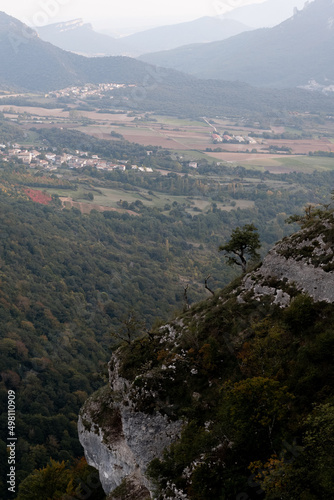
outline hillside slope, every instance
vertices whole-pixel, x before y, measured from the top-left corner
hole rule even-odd
[[[108,82],[121,83],[134,83],[143,81],[147,76],[150,66],[133,59],[126,57],[88,58],[62,50],[49,43],[42,41],[35,32],[16,19],[0,12],[0,85],[5,85],[27,90],[45,92],[50,90],[64,88],[71,85]]]
[[[39,39],[36,33],[17,20],[0,12],[0,87],[22,89],[35,92],[45,92],[73,85],[83,85],[87,83],[122,83],[136,86],[115,91],[111,99],[94,101],[93,104],[107,108],[136,109],[180,116],[215,116],[219,113],[223,115],[242,116],[257,113],[307,112],[318,112],[334,113],[334,98],[298,89],[277,91],[269,89],[257,89],[246,84],[213,80],[201,80],[189,75],[170,69],[160,69],[138,60],[127,57],[99,57],[89,58],[65,51]]]
[[[148,30],[124,37],[124,41],[132,46],[136,47],[141,54],[161,50],[167,50],[184,45],[195,43],[204,43],[227,39],[240,33],[251,30],[245,23],[241,23],[237,21],[210,17],[203,17],[193,21],[159,27]]]
[[[233,19],[243,23],[247,23],[254,28],[272,27],[284,21],[292,16],[295,9],[302,9],[307,0],[266,0],[260,3],[255,3],[248,5],[238,6],[229,12],[224,14],[224,17],[228,19]]]
[[[203,43],[226,39],[230,37],[251,29],[244,24],[237,21],[208,17],[204,17],[193,21],[154,28],[129,35],[118,39],[111,36],[99,33],[94,30],[91,24],[85,23],[80,19],[62,23],[53,24],[37,28],[38,33],[42,40],[49,42],[62,49],[90,56],[117,56],[124,55],[133,57],[142,54],[159,50],[166,50],[192,43]]]
[[[274,28],[260,29],[242,34],[225,41],[202,45],[192,45],[169,51],[141,56],[141,60],[162,66],[184,71],[201,78],[208,78],[243,81],[255,86],[268,87],[292,87],[305,85],[311,80],[315,80],[321,84],[325,83],[330,84],[334,79],[334,53],[332,49],[334,42],[334,33],[332,20],[334,16],[334,5],[331,0],[315,0],[292,17]]]
[[[182,301],[183,279],[188,280],[186,267],[194,274],[193,258],[199,267],[198,250],[184,241],[185,233],[189,237],[189,223],[174,219],[166,226],[167,217],[137,214],[137,218],[126,213],[110,212],[83,215],[76,209],[62,209],[60,203],[39,191],[37,186],[55,186],[63,181],[41,176],[34,177],[19,164],[6,166],[1,162],[0,197],[0,407],[7,408],[8,390],[15,391],[16,403],[16,428],[19,441],[16,462],[17,486],[35,469],[44,468],[51,458],[60,461],[72,461],[84,454],[77,437],[77,415],[85,399],[102,385],[113,339],[111,332],[119,329],[122,321],[132,314],[148,324],[158,316],[166,318]],[[7,413],[3,411],[0,416],[0,498],[7,499],[6,478],[8,471],[6,444],[7,436]],[[36,204],[28,200],[27,193],[33,193]],[[219,258],[213,243],[213,256],[217,262]],[[200,295],[206,292],[202,286],[198,286]],[[171,248],[166,251],[166,238]],[[180,262],[175,267],[175,258]]]
[[[334,386],[333,352],[334,342],[334,261],[333,244],[334,210],[323,209],[308,214],[303,221],[303,229],[275,246],[260,267],[237,280],[211,299],[196,305],[172,322],[121,348],[115,353],[109,365],[110,383],[104,390],[85,403],[79,417],[79,434],[89,463],[99,469],[104,489],[108,493],[117,487],[112,496],[117,498],[120,491],[134,499],[140,487],[145,499],[150,491],[155,490],[155,498],[190,499],[196,500],[241,498],[326,499],[334,494],[333,470]]]
[[[113,37],[96,32],[93,28],[91,24],[85,23],[80,18],[72,21],[47,25],[42,27],[38,27],[37,31],[41,39],[54,45],[64,50],[75,52],[83,55],[94,56],[110,56],[133,55],[134,51],[124,42]]]

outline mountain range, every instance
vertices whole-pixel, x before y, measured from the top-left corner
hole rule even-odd
[[[159,50],[167,50],[188,44],[197,43],[206,43],[226,39],[251,29],[245,24],[238,21],[206,16],[193,21],[159,27],[141,32],[122,38],[125,42],[137,48],[141,53]]]
[[[143,31],[120,38],[116,38],[94,31],[92,25],[85,23],[80,19],[62,23],[53,24],[37,28],[38,33],[42,40],[49,42],[60,48],[85,55],[92,56],[125,55],[134,56],[158,50],[167,50],[191,43],[203,43],[226,39],[251,29],[246,25],[234,20],[220,19],[216,17],[204,17],[193,21],[171,25],[163,26]]]
[[[84,23],[81,18],[66,22],[52,24],[35,28],[41,39],[65,50],[89,56],[104,56],[133,55],[133,49],[120,39],[115,38],[111,36],[94,31],[92,25],[88,23]]]
[[[93,83],[113,82],[118,83],[134,83],[144,80],[150,66],[137,60],[125,57],[89,58],[65,51],[49,43],[43,41],[39,38],[37,33],[16,19],[1,12],[0,17],[0,85],[20,89],[45,92],[55,89],[64,88],[70,85],[83,84],[88,82]]]
[[[232,19],[251,26],[255,28],[271,27],[279,24],[293,15],[295,9],[302,9],[307,0],[267,0],[260,3],[255,3],[237,7],[231,11],[223,15],[223,18],[228,19]]]
[[[49,42],[60,48],[83,55],[92,56],[110,56],[122,55],[135,57],[147,53],[172,49],[191,44],[221,41],[256,28],[276,25],[292,16],[295,10],[304,6],[305,0],[294,0],[292,5],[291,0],[267,0],[260,3],[235,8],[231,11],[214,17],[206,16],[190,21],[169,25],[165,25],[143,30],[123,37],[116,37],[107,32],[103,34],[95,30],[91,24],[83,22],[82,18],[64,22],[60,22],[35,28],[42,40]],[[216,11],[219,15],[219,5]]]
[[[240,34],[225,41],[202,44],[191,45],[170,51],[160,52],[143,56],[139,59],[157,65],[184,71],[201,78],[208,78],[243,81],[255,86],[290,87],[306,85],[311,79],[321,84],[325,83],[329,84],[334,78],[334,53],[333,49],[334,39],[334,5],[332,0],[315,0],[306,5],[302,11],[296,11],[292,17],[275,27],[256,30]]]
[[[148,63],[128,57],[99,57],[89,58],[65,51],[41,40],[35,32],[13,17],[0,12],[0,88],[39,92],[46,92],[75,85],[83,85],[87,83],[120,83],[132,85],[136,87],[118,91],[111,100],[94,102],[94,106],[98,105],[105,109],[115,106],[124,109],[134,109],[170,114],[180,116],[214,116],[219,113],[224,115],[243,116],[256,113],[269,113],[286,111],[313,112],[323,111],[329,113],[334,113],[334,99],[320,94],[298,89],[277,91],[269,89],[257,89],[247,84],[225,81],[200,79],[172,69],[158,69]]]

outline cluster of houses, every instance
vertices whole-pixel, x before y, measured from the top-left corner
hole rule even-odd
[[[44,147],[37,147],[34,149],[26,149],[18,144],[13,144],[9,146],[5,144],[0,144],[0,161],[6,162],[13,161],[20,161],[31,168],[38,168],[47,171],[55,171],[60,168],[79,169],[90,167],[105,171],[113,171],[117,170],[121,171],[130,170],[147,173],[152,173],[155,171],[150,167],[134,164],[130,164],[128,160],[121,160],[114,162],[103,159],[96,155],[92,155],[84,151],[77,150],[72,154],[66,153],[58,154],[56,148],[48,149]],[[195,161],[191,161],[186,164],[191,168],[197,169],[199,164]],[[153,152],[148,150],[146,155],[150,156]]]
[[[118,170],[125,171],[127,167],[126,161],[116,163],[101,159],[98,155],[89,156],[87,152],[81,151],[77,151],[73,154],[64,153],[60,155],[53,152],[46,152],[42,149],[25,150],[18,145],[14,145],[9,150],[5,144],[0,144],[0,158],[2,161],[21,160],[23,164],[27,165],[31,168],[42,168],[48,171],[56,170],[65,165],[71,169],[81,169],[87,167],[93,167],[99,170],[109,171]],[[131,165],[131,169],[146,173],[153,172],[153,168],[135,165]]]
[[[224,143],[222,142],[229,143],[227,142],[235,143],[256,144],[257,144],[257,142],[254,138],[247,136],[246,137],[238,135],[226,135],[228,134],[221,135],[216,132],[212,134],[212,139],[213,143]]]
[[[21,149],[19,145],[13,145],[11,149],[7,149],[7,146],[4,144],[0,144],[0,159],[3,161],[9,161],[14,159],[21,160],[23,164],[30,165],[34,162],[34,165],[45,166],[49,164],[49,162],[45,160],[41,160],[38,158],[41,154],[41,151],[36,150],[31,150]]]
[[[79,152],[75,155],[69,154],[63,154],[59,159],[56,155],[55,163],[61,165],[65,164],[71,169],[81,169],[87,167],[94,167],[100,170],[110,171],[118,169],[119,170],[126,171],[126,165],[120,163],[116,163],[110,162],[106,160],[101,159],[98,155],[93,155],[89,158],[87,153],[83,152]],[[46,155],[46,157],[50,156],[52,155]]]
[[[98,96],[102,97],[106,92],[109,92],[115,89],[127,87],[132,85],[121,84],[111,83],[105,83],[101,84],[87,84],[84,86],[74,86],[59,90],[51,92],[44,97],[60,98],[67,97],[85,98],[93,96]]]

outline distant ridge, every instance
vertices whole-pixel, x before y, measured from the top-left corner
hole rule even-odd
[[[255,86],[288,87],[306,85],[311,79],[321,84],[334,82],[334,3],[330,0],[314,0],[301,11],[297,11],[294,16],[274,28],[261,29],[241,34],[225,41],[188,46],[173,50],[142,56],[141,60],[162,66],[184,71],[201,78],[208,78],[243,81]]]
[[[249,26],[234,20],[221,19],[207,16],[188,22],[171,25],[162,26],[130,35],[122,39],[128,44],[137,48],[140,53],[149,52],[160,50],[167,50],[188,44],[197,43],[205,43],[220,40],[224,40],[232,36],[251,30]]]
[[[230,37],[251,29],[247,26],[237,21],[221,19],[214,17],[203,17],[193,21],[159,27],[132,34],[121,38],[117,38],[96,32],[90,24],[85,23],[80,19],[59,23],[51,24],[36,29],[42,40],[49,42],[62,49],[90,56],[114,56],[119,55],[136,56],[149,52],[160,50],[166,50],[192,43],[203,43],[226,39]]]
[[[296,89],[282,90],[258,89],[244,83],[213,80],[201,80],[189,75],[169,69],[160,69],[141,61],[127,57],[99,57],[89,58],[65,51],[41,40],[35,32],[19,21],[0,12],[0,88],[7,88],[37,92],[46,92],[74,85],[83,85],[87,83],[119,83],[130,84],[136,86],[115,92],[112,99],[95,101],[91,104],[104,109],[117,107],[121,109],[132,109],[157,112],[177,116],[195,117],[221,114],[235,116],[253,116],[257,113],[278,113],[294,111],[324,112],[334,114],[334,98],[329,98],[320,94]]]
[[[57,23],[37,28],[36,29],[41,39],[51,43],[56,46],[65,50],[70,51],[89,56],[105,56],[128,55],[132,55],[135,51],[124,42],[113,37],[96,32],[93,28],[91,24],[84,23],[82,19],[77,19],[70,21],[61,23]]]
[[[45,92],[77,84],[110,82],[130,84],[143,81],[147,74],[149,65],[128,57],[87,58],[63,50],[41,40],[35,31],[31,29],[16,19],[0,11],[0,85],[9,86],[20,89]]]
[[[263,2],[238,7],[227,13],[222,16],[226,19],[236,20],[242,23],[246,23],[255,28],[272,27],[279,24],[292,16],[296,8],[300,10],[304,7],[306,0],[267,0]]]

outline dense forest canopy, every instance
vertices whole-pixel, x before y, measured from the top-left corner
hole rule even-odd
[[[334,172],[330,169],[307,174],[298,172],[274,174],[266,171],[222,164],[201,157],[196,170],[189,168],[189,162],[171,150],[131,143],[118,136],[106,141],[75,130],[58,127],[29,129],[0,115],[0,132],[3,154],[0,160],[0,392],[1,404],[6,407],[8,390],[15,390],[17,398],[17,483],[25,481],[21,500],[32,485],[43,484],[47,475],[62,471],[62,487],[71,491],[70,482],[73,477],[84,477],[88,472],[85,465],[76,461],[84,454],[77,437],[77,417],[80,408],[88,396],[106,382],[106,365],[115,346],[123,339],[124,325],[134,318],[138,323],[133,333],[147,331],[193,304],[229,283],[238,274],[217,251],[226,242],[234,229],[247,224],[255,224],[259,231],[262,256],[277,240],[297,229],[284,221],[294,213],[302,214],[305,204],[327,203],[333,186]],[[41,159],[48,153],[56,155],[85,153],[85,158],[99,157],[106,161],[125,164],[125,170],[102,170],[92,166],[72,170],[65,161],[55,170],[28,167],[14,155],[6,157],[14,142],[26,142],[29,150],[38,147]],[[106,198],[111,191],[116,194],[116,207],[97,207],[85,214],[76,208],[64,208],[59,197],[71,197],[89,203],[100,196]],[[7,463],[1,462],[1,489],[6,490]],[[153,170],[149,175],[132,170],[133,163]],[[0,443],[0,453],[6,457],[6,435],[3,431]],[[6,430],[6,414],[0,416],[1,428]],[[165,203],[156,202],[161,196]]]
[[[259,228],[263,244],[269,247],[281,235],[285,217],[278,217],[276,213],[290,214],[300,209],[310,196],[319,201],[331,190],[332,173],[316,173],[310,176],[299,174],[283,177],[290,182],[300,182],[304,189],[277,196],[266,193],[266,189],[254,191],[255,209],[224,211],[214,206],[210,212],[191,216],[181,204],[162,211],[139,204],[135,207],[138,217],[112,212],[81,214],[77,209],[63,210],[56,199],[50,206],[42,206],[27,200],[19,189],[0,193],[1,244],[0,248],[1,270],[1,392],[2,404],[6,405],[7,389],[14,389],[17,393],[17,416],[20,456],[18,467],[18,480],[22,479],[34,469],[45,465],[50,456],[57,460],[68,460],[83,453],[76,436],[76,418],[80,407],[87,396],[102,383],[114,335],[131,311],[141,318],[149,329],[157,317],[166,320],[175,308],[183,309],[183,278],[190,284],[189,297],[191,301],[205,297],[204,280],[210,273],[214,289],[227,283],[234,275],[218,254],[218,245],[229,236],[231,228],[254,221]],[[161,189],[181,192],[186,189],[183,178],[175,177],[145,181],[126,172],[106,175],[106,182],[138,183],[145,182]],[[7,166],[1,173],[3,183],[6,177],[13,180],[20,176],[20,167]]]

